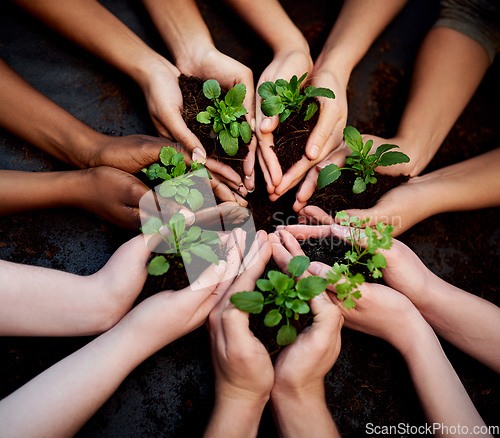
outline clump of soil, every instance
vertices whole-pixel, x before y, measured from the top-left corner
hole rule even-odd
[[[189,77],[181,74],[179,78],[179,84],[183,97],[183,110],[182,114],[188,128],[195,134],[202,144],[205,149],[207,154],[207,158],[212,158],[230,166],[243,178],[245,175],[243,171],[243,162],[249,151],[248,145],[243,142],[241,138],[238,138],[239,149],[235,156],[230,157],[226,154],[212,129],[212,125],[203,124],[196,120],[197,114],[201,111],[205,111],[208,105],[214,105],[211,100],[206,98],[203,92],[203,86],[204,80],[193,76]],[[222,96],[229,90],[222,89]],[[237,120],[244,121],[244,116]]]
[[[303,111],[299,114],[293,112],[283,123],[279,123],[275,131],[273,131],[274,141],[272,148],[276,155],[280,163],[283,173],[285,173],[297,162],[305,155],[305,146],[310,133],[315,126],[318,120],[320,111],[320,106],[316,99],[310,98],[304,101],[303,107],[307,108],[308,104],[314,101],[318,104],[318,110],[309,120],[305,121]]]
[[[320,208],[333,217],[340,211],[348,209],[367,209],[373,207],[380,198],[386,193],[399,185],[407,182],[411,178],[407,175],[392,176],[380,174],[376,172],[377,184],[368,184],[366,190],[359,194],[354,194],[352,189],[356,176],[353,172],[343,172],[337,180],[322,189],[317,188],[309,200],[307,205],[314,205]]]

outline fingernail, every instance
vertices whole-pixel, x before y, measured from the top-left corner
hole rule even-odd
[[[252,131],[255,131],[255,122],[256,124],[255,118],[252,118],[250,124]]]
[[[313,275],[318,275],[320,272],[321,268],[319,264],[315,262],[311,262],[311,263],[308,268],[308,271]]]
[[[272,123],[270,119],[268,118],[264,118],[261,122],[261,130],[267,130],[271,128]]]
[[[310,148],[310,155],[311,159],[317,159],[320,153],[320,150],[318,146],[314,145]]]
[[[226,262],[221,260],[218,265],[216,265],[213,272],[220,276],[221,275],[225,272],[227,265],[227,263]]]
[[[327,292],[323,292],[320,294],[313,298],[317,300],[324,300],[328,299],[326,293]]]
[[[255,191],[255,187],[251,189],[247,189],[248,194],[249,193],[253,193]]]
[[[185,209],[182,209],[178,212],[181,213],[185,218],[185,220],[186,226],[190,226],[194,224],[195,220],[195,216],[194,213],[189,210]]]
[[[324,168],[330,164],[333,164],[329,162],[320,162],[322,163],[318,163],[316,166],[317,169],[320,170]]]
[[[194,162],[195,160],[199,163],[200,163],[204,164],[206,160],[206,153],[200,148],[196,148],[193,152],[192,158]]]

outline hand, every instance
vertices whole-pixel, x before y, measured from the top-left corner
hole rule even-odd
[[[182,73],[189,76],[196,76],[205,80],[212,79],[216,79],[222,87],[229,90],[235,85],[239,83],[245,84],[246,88],[246,95],[243,104],[247,111],[245,118],[254,131],[255,127],[255,94],[253,78],[253,74],[250,69],[232,58],[220,52],[212,45],[208,47],[203,45],[199,45],[198,50],[193,55],[188,58],[184,58],[177,66]],[[249,145],[249,153],[245,160],[243,167],[246,177],[244,182],[247,189],[252,190],[255,185],[254,165],[255,161],[255,153],[257,142],[256,137],[253,137]],[[238,182],[239,176],[231,175],[230,180],[236,183]]]
[[[415,305],[418,309],[422,309],[428,305],[432,305],[432,292],[433,288],[429,285],[433,282],[434,275],[422,262],[414,252],[404,244],[396,239],[393,239],[393,243],[390,250],[378,250],[383,254],[387,261],[387,267],[382,270],[385,282],[391,287],[407,296]],[[307,225],[293,225],[279,228],[281,233],[287,232],[297,239],[302,240],[326,238],[332,235],[344,241],[349,237],[349,227],[333,223],[332,225],[311,226]],[[365,246],[365,241],[361,240],[361,245]]]
[[[264,116],[261,110],[261,106],[262,98],[256,93],[256,134],[259,143],[257,153],[267,186],[268,193],[273,194],[276,188],[280,183],[283,177],[280,164],[276,156],[271,147],[274,143],[272,132],[277,127],[279,120],[279,116],[271,117]],[[312,71],[312,60],[308,51],[306,52],[298,50],[296,51],[288,51],[276,53],[272,62],[264,71],[258,81],[257,88],[264,82],[269,81],[273,82],[280,78],[282,78],[288,81],[294,75],[300,77],[303,73]]]
[[[269,355],[262,343],[253,335],[249,328],[249,315],[239,310],[230,303],[229,299],[234,293],[246,290],[254,290],[256,280],[260,278],[271,255],[271,246],[267,241],[267,237],[265,232],[260,231],[250,253],[246,258],[246,268],[231,286],[222,300],[212,311],[209,318],[209,327],[212,350],[212,360],[216,377],[216,387],[217,397],[241,398],[255,401],[268,400],[274,381],[274,372]]]
[[[287,171],[279,185],[270,199],[275,200],[299,183],[309,169],[314,168],[315,165],[323,160],[341,145],[343,137],[343,130],[346,124],[347,116],[347,107],[346,88],[336,76],[328,71],[319,71],[312,74],[309,83],[314,86],[328,88],[334,91],[335,95],[335,99],[331,99],[323,97],[319,97],[320,109],[318,121],[308,138],[306,145],[306,152],[302,159],[296,163]]]
[[[75,206],[79,207],[94,213],[113,224],[130,229],[138,229],[141,224],[141,213],[139,207],[140,200],[150,189],[132,175],[121,170],[110,167],[101,166],[80,171],[81,178],[77,183],[76,189],[79,194]],[[186,223],[191,225],[194,221],[194,214],[186,207],[182,206],[171,200],[157,196],[164,220],[167,220],[176,213],[181,212],[186,218]],[[157,209],[156,204],[151,206],[151,213],[156,213]]]
[[[319,173],[323,168],[330,164],[335,164],[339,167],[343,167],[345,164],[345,158],[349,155],[351,151],[343,141],[341,146],[335,150],[322,161],[311,168],[302,182],[296,194],[296,200],[293,206],[294,211],[302,213],[300,210],[304,208],[307,204],[307,202],[313,194],[317,186],[317,181]]]

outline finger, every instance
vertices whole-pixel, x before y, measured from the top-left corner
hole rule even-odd
[[[278,266],[280,270],[284,272],[288,272],[287,266],[290,261],[292,257],[291,253],[287,250],[285,246],[282,245],[281,240],[275,233],[269,234],[269,240],[272,245],[272,255],[274,260]]]
[[[300,210],[300,214],[308,218],[311,222],[319,224],[323,224],[327,225],[335,223],[335,219],[319,207],[311,205]]]
[[[237,276],[239,271],[245,249],[245,241],[246,233],[238,228],[231,232],[226,247],[226,255],[227,269],[217,289],[217,293],[221,293],[224,294]]]
[[[220,179],[225,181],[228,185],[236,190],[242,186],[242,180],[238,173],[228,165],[214,159],[208,158],[205,163],[206,167],[210,170],[212,174],[215,172]]]
[[[309,264],[307,271],[311,275],[318,276],[324,278],[326,278],[327,273],[332,269],[330,266],[325,264],[321,262],[314,261]],[[330,297],[335,304],[341,303],[336,298],[336,289],[335,285],[329,283],[326,289],[334,293],[335,300],[333,296],[329,294]]]
[[[306,240],[311,238],[318,239],[330,236],[332,233],[329,225],[321,225],[317,226],[305,225],[289,225],[282,228],[292,235],[299,240]],[[280,230],[282,229],[280,225]]]
[[[259,230],[256,235],[254,241],[251,246],[241,265],[240,270],[240,275],[245,270],[251,267],[255,263],[263,256],[260,251],[260,249],[268,239],[267,234],[264,230]]]
[[[317,187],[317,181],[319,173],[322,168],[322,166],[326,166],[329,162],[321,163],[314,166],[310,169],[297,192],[296,196],[296,200],[293,206],[294,211],[298,211],[305,206]]]
[[[217,293],[216,289],[217,289],[225,274],[227,267],[226,262],[221,260],[218,265],[211,265],[204,271],[200,275],[191,285],[182,290],[190,293],[195,304],[194,305],[200,306],[202,303],[207,305],[213,303],[212,307],[219,302],[223,295],[222,293]]]
[[[279,123],[279,116],[267,117],[264,116],[261,121],[259,127],[261,133],[264,134],[269,134],[273,132],[277,127]]]
[[[193,153],[192,159],[196,160],[200,163],[205,163],[206,159],[206,152],[199,139],[195,136],[193,132],[188,129],[183,119],[180,111],[174,110],[165,115],[163,119],[157,121],[163,126],[164,126],[175,140],[183,145],[188,150]],[[159,132],[160,136],[161,132]]]
[[[303,157],[297,162],[284,174],[282,179],[279,185],[275,188],[275,193],[280,196],[282,195],[299,183],[304,177],[314,163],[308,160],[307,157]]]
[[[318,120],[316,124],[308,138],[306,145],[306,156],[311,160],[317,160],[321,155],[326,147],[328,149],[328,143],[333,143],[334,141],[332,134],[337,129],[342,130],[345,126],[338,127],[340,121],[343,120],[340,116],[338,106],[333,102],[327,100],[329,98],[319,97],[320,105],[320,112]],[[339,135],[339,144],[343,138]]]
[[[275,153],[272,148],[273,144],[273,138],[272,134],[261,134],[258,138],[259,144],[258,148],[262,155],[262,159],[266,162],[266,166],[268,170],[269,174],[271,178],[272,184],[275,187],[279,185],[283,176],[280,163]]]
[[[259,147],[257,150],[257,154],[260,166],[263,172],[264,179],[266,183],[268,193],[270,194],[274,193],[274,187],[270,173],[261,151]]]
[[[219,180],[215,175],[211,175],[212,179],[210,180],[210,184],[213,192],[219,200],[231,202],[233,201],[244,207],[249,203],[241,197],[237,195],[228,187]]]
[[[253,135],[251,140],[248,146],[249,148],[249,152],[243,163],[243,170],[245,174],[245,178],[244,182],[245,186],[249,192],[253,191],[255,187],[255,174],[254,170],[255,164],[255,155],[257,144],[257,139],[255,135]],[[255,122],[252,123],[255,125]],[[256,119],[252,119],[253,121]]]

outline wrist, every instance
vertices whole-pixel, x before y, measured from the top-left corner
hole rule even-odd
[[[315,62],[314,67],[314,75],[316,76],[323,72],[325,72],[335,76],[340,84],[346,89],[353,69],[356,64],[354,61],[349,61],[348,57],[344,51],[333,49],[328,51],[325,47],[322,51]]]
[[[270,46],[273,52],[275,58],[280,57],[285,57],[292,53],[300,53],[309,58],[311,58],[309,45],[308,45],[307,41],[299,31],[298,34],[293,35],[289,35],[285,38],[281,38],[276,42],[270,42]]]
[[[145,57],[144,62],[138,62],[134,71],[130,76],[139,86],[145,95],[147,96],[149,91],[152,80],[158,71],[163,72],[166,70],[177,78],[179,73],[173,64],[161,56],[155,53]]]

